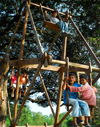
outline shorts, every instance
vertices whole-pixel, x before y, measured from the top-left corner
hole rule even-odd
[[[27,89],[27,85],[23,85],[23,89]]]
[[[22,85],[19,85],[19,89],[22,89]]]
[[[13,88],[16,88],[16,84],[12,83],[14,84],[12,84]]]

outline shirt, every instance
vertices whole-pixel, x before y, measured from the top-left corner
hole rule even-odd
[[[96,105],[96,96],[93,89],[88,83],[87,81],[86,84],[85,84],[81,87],[76,87],[70,86],[70,92],[81,92],[82,94],[83,99],[81,99],[85,101],[89,104],[87,105]]]
[[[68,91],[69,99],[73,98],[71,99],[77,99],[78,97],[78,93],[76,92],[70,92],[69,88]],[[67,100],[66,95],[66,90],[63,91],[64,101],[64,103],[65,105]],[[76,87],[81,87],[83,85],[76,83],[74,83],[73,86]]]
[[[59,19],[49,15],[50,14],[46,14],[46,17],[50,19],[50,22],[55,23],[55,24],[59,22]]]
[[[16,84],[17,82],[17,76],[14,75],[12,78],[12,84]]]

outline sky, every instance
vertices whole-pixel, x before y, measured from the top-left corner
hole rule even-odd
[[[29,103],[27,104],[31,111],[34,112],[41,112],[43,116],[44,115],[48,115],[48,117],[51,113],[52,115],[52,112],[50,106],[49,106],[45,108],[42,107],[37,105],[37,104],[31,102],[27,102]],[[61,106],[60,109],[60,113],[66,112],[67,111],[65,106]],[[55,114],[56,112],[56,106],[53,106],[54,112]]]

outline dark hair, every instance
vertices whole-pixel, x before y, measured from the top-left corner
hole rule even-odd
[[[87,80],[88,78],[89,77],[85,74],[81,74],[80,77],[81,78],[83,78]]]
[[[17,72],[16,70],[15,75]]]
[[[73,73],[69,73],[69,76],[74,76],[76,79],[76,75]]]
[[[53,13],[52,14],[55,12],[57,13],[57,11],[55,10],[51,12]]]

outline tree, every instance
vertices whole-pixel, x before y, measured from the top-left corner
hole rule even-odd
[[[31,112],[31,109],[30,111],[28,107],[23,107],[22,111],[17,121],[16,125],[19,126],[24,126],[27,122],[29,125],[33,125],[34,121],[33,120],[33,116]],[[11,109],[11,114],[13,119],[14,105],[10,105]],[[6,118],[7,123],[6,126],[8,127],[10,124],[9,117],[7,114],[7,120]],[[18,107],[18,111],[20,107],[20,106],[19,104]]]
[[[44,1],[37,0],[37,5],[41,2],[43,6],[47,6],[54,9],[58,8],[59,11],[65,12],[67,7],[72,13],[73,19],[83,34],[90,44],[91,47],[95,53],[100,47],[100,41],[99,37],[100,33],[99,24],[100,16],[100,2],[96,1],[85,1],[87,0],[81,1],[77,1],[69,0],[71,1],[59,0],[52,1],[50,0],[42,0]],[[2,56],[6,51],[11,38],[11,35],[13,35],[15,28],[20,16],[23,9],[24,4],[22,0],[15,1],[11,2],[2,0],[2,2],[0,5],[0,10],[1,12],[0,17],[2,17],[0,20],[0,27],[1,25],[0,34],[0,43],[1,41],[0,48],[0,55],[2,58]],[[71,23],[69,23],[69,33],[72,33],[72,36],[68,37],[67,54],[68,57],[71,62],[84,63],[82,64],[89,62],[87,61],[91,60],[93,65],[95,65],[95,63],[89,54],[88,50],[85,47],[74,29],[71,25]],[[32,15],[40,38],[41,43],[43,47],[44,51],[47,51],[56,34],[56,31],[51,31],[53,30],[43,28],[42,25],[41,13],[38,7],[31,6]],[[27,59],[39,57],[40,55],[36,42],[32,28],[30,23],[30,19],[29,18],[27,27],[25,43],[24,48],[24,54],[23,59]],[[58,76],[59,74],[55,72],[48,72],[44,71],[46,72],[42,72],[42,74],[48,93],[53,104],[56,104],[58,89]],[[48,103],[39,78],[38,76],[31,91],[28,99],[32,102],[37,103],[40,105],[45,107],[49,105]],[[22,18],[20,26],[16,34],[12,45],[10,49],[9,54],[10,60],[14,59],[12,60],[18,59],[22,35],[22,30],[24,22],[25,14],[24,14],[23,18]],[[49,54],[55,59],[61,60],[62,40],[63,39],[60,35]],[[35,72],[34,70],[29,70],[28,75],[29,73],[30,81],[30,83]],[[32,94],[34,96],[39,93],[42,93],[42,96],[38,96],[33,99],[31,97]],[[100,56],[100,54],[98,54],[98,59]],[[10,98],[11,101],[15,101],[14,100]],[[10,91],[9,93],[9,98],[10,96]],[[19,102],[21,103],[21,99]],[[31,1],[34,2],[34,0]]]

